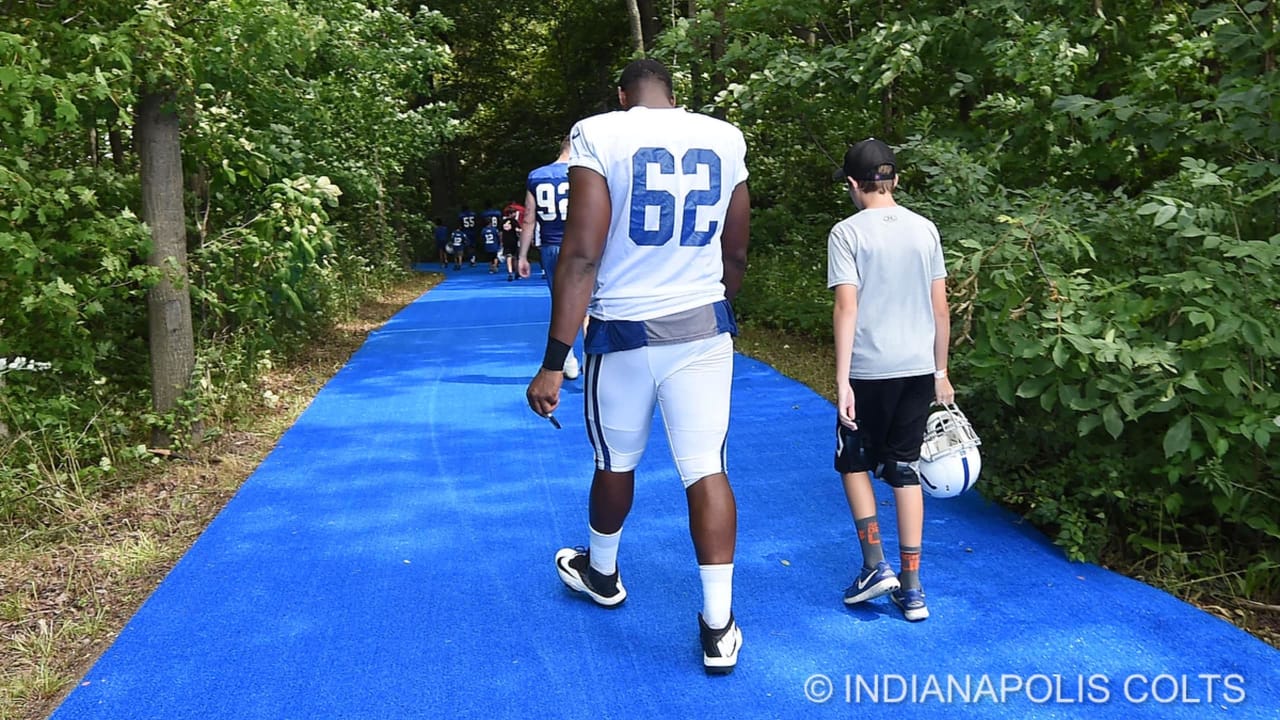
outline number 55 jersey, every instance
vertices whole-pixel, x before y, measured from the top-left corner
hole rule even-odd
[[[590,316],[604,320],[645,321],[724,301],[721,234],[730,199],[736,186],[746,181],[745,140],[740,130],[729,123],[680,108],[636,108],[601,114],[578,121],[570,133],[571,148],[569,166],[591,169],[605,178],[611,198],[611,223],[589,310]]]

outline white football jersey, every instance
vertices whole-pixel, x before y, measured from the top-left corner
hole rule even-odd
[[[627,110],[606,113],[580,120],[571,131],[570,167],[585,167],[600,173],[606,180],[611,198],[612,218],[588,314],[603,320],[647,320],[725,300],[721,239],[725,216],[733,190],[747,179],[745,139],[739,129],[726,122],[680,108],[658,109],[639,106]]]

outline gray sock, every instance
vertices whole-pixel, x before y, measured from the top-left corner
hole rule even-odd
[[[921,550],[920,546],[900,546],[900,554],[901,564],[898,576],[903,589],[913,588],[920,589],[921,585],[919,578],[919,566]]]
[[[874,515],[854,521],[860,543],[863,557],[863,565],[867,568],[874,568],[877,564],[885,559],[881,542],[878,520],[878,515]]]

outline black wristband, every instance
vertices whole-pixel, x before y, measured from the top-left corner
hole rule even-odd
[[[542,364],[543,369],[559,372],[563,370],[566,359],[571,349],[570,345],[549,337],[543,359]]]

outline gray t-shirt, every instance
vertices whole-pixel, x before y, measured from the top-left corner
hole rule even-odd
[[[888,379],[932,374],[935,369],[933,350],[935,327],[931,298],[931,282],[947,275],[938,231],[933,222],[902,206],[861,210],[832,227],[828,240],[828,288],[846,284],[858,287],[858,309],[850,376],[857,379]]]

